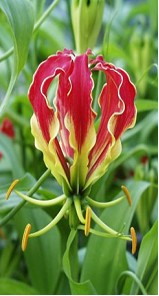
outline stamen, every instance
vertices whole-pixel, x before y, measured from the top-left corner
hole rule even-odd
[[[66,199],[65,195],[62,195],[53,199],[49,200],[40,200],[32,198],[16,190],[15,189],[15,193],[22,198],[27,201],[33,204],[38,205],[43,207],[52,206],[60,203],[66,200]]]
[[[99,202],[94,200],[89,197],[86,197],[86,199],[90,205],[95,207],[102,208],[107,208],[115,205],[119,203],[125,199],[125,196],[121,196],[123,197],[119,197],[119,198],[112,201],[106,202]]]
[[[92,211],[90,207],[88,206],[86,209],[86,215],[85,222],[86,220],[85,224],[84,233],[85,231],[85,236],[89,236],[88,235],[90,231],[90,228],[92,215]]]
[[[119,236],[112,234],[100,231],[98,231],[94,229],[90,228],[89,232],[93,234],[101,237],[110,238],[118,238],[124,240],[131,241],[133,240],[129,237],[131,236],[125,235],[124,234],[122,235],[119,234]],[[79,225],[78,228],[80,230],[85,230],[85,226],[81,225]]]
[[[7,201],[9,197],[17,183],[19,183],[19,179],[17,179],[13,181],[8,190],[5,196],[5,198]]]
[[[123,185],[122,184],[121,188],[125,194],[126,197],[130,206],[132,205],[132,199],[129,191],[127,187]]]
[[[130,230],[132,241],[132,254],[135,254],[137,246],[137,238],[135,229],[132,227],[131,226]]]
[[[23,251],[25,251],[27,246],[28,239],[31,229],[31,224],[27,224],[24,231],[22,241],[22,245],[21,246]]]
[[[120,233],[114,230],[107,225],[99,218],[98,217],[94,212],[93,210],[92,212],[92,219],[103,229],[108,233],[114,236],[119,236],[120,234]]]
[[[69,198],[68,197],[66,201],[59,212],[55,217],[48,225],[43,228],[42,229],[30,234],[29,237],[37,237],[47,232],[55,226],[62,218],[70,207],[70,206],[72,202],[73,201]]]

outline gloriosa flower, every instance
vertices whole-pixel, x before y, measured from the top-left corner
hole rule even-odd
[[[41,205],[47,205],[65,201],[59,213],[51,223],[42,230],[29,235],[30,226],[27,226],[24,236],[24,242],[26,238],[39,235],[54,226],[69,209],[73,204],[79,221],[86,226],[78,226],[80,229],[83,227],[86,235],[90,232],[90,222],[91,216],[106,232],[105,236],[118,236],[123,239],[131,240],[132,238],[113,230],[101,221],[91,209],[89,205],[102,207],[106,207],[112,205],[121,201],[124,197],[108,203],[100,203],[92,200],[88,195],[91,187],[107,170],[110,163],[120,155],[121,151],[121,143],[120,138],[127,129],[134,126],[136,118],[136,109],[134,104],[134,100],[136,91],[128,75],[124,70],[104,61],[102,56],[98,56],[93,59],[91,50],[87,50],[87,52],[77,56],[70,50],[64,49],[64,51],[56,53],[40,64],[34,75],[32,83],[29,90],[29,98],[33,108],[34,113],[31,119],[31,128],[35,141],[36,148],[42,151],[45,164],[50,170],[52,174],[63,188],[63,195],[52,200],[46,201],[39,201],[17,192],[21,197],[31,202]],[[105,82],[100,93],[98,102],[101,113],[97,116],[92,106],[93,100],[92,95],[94,86],[93,75],[93,71],[102,71],[105,76]],[[58,77],[58,84],[55,97],[50,99],[50,91],[52,83]],[[129,193],[123,185],[124,191],[129,198]],[[86,219],[82,214],[86,210]]]
[[[128,76],[125,71],[105,62],[101,56],[88,62],[88,54],[92,53],[89,51],[79,56],[75,56],[72,51],[64,50],[63,52],[59,52],[55,55],[51,56],[39,66],[34,76],[33,81],[29,90],[29,98],[34,110],[34,114],[31,120],[32,133],[35,138],[36,147],[43,152],[45,164],[50,170],[61,186],[67,187],[68,192],[75,194],[83,194],[87,188],[101,177],[106,171],[109,165],[121,152],[121,145],[120,138],[124,131],[134,125],[136,117],[136,109],[134,105],[135,89]],[[101,117],[99,125],[96,132],[95,126],[96,114],[92,108],[92,93],[94,85],[92,74],[93,71],[101,71],[105,73],[107,83],[104,84],[99,99],[99,103],[101,110]],[[53,101],[54,106],[49,103],[48,96],[49,87],[57,75],[59,79],[56,96]]]

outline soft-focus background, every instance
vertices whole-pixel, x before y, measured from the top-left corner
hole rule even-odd
[[[33,74],[41,61],[45,60],[48,56],[66,48],[76,50],[75,36],[73,30],[71,11],[72,2],[81,2],[76,0],[70,1],[60,0],[49,10],[54,1],[36,0],[8,0],[0,0],[0,100],[1,104],[0,127],[0,294],[106,294],[157,294],[157,175],[158,171],[157,154],[157,127],[158,123],[157,108],[157,8],[157,0],[131,1],[125,1],[121,0],[104,2],[104,12],[98,37],[92,49],[95,54],[103,54],[105,60],[125,69],[129,74],[137,89],[136,104],[138,113],[136,126],[132,130],[128,130],[122,138],[123,151],[121,155],[110,167],[107,173],[92,187],[91,196],[99,201],[108,201],[120,196],[121,184],[127,185],[131,193],[133,201],[132,209],[128,209],[126,204],[117,206],[112,209],[98,213],[109,224],[116,229],[125,228],[128,232],[129,225],[133,225],[137,231],[138,241],[138,249],[135,256],[131,256],[131,247],[123,242],[109,239],[90,236],[86,238],[80,232],[78,243],[78,257],[70,263],[62,262],[68,236],[70,230],[67,221],[63,220],[54,229],[42,237],[31,240],[25,254],[21,250],[21,239],[24,228],[29,219],[34,228],[38,229],[48,223],[58,210],[58,207],[42,209],[28,205],[23,207],[13,216],[8,214],[20,204],[20,199],[14,192],[8,201],[5,200],[5,194],[13,179],[21,178],[19,190],[26,192],[31,188],[46,169],[40,152],[35,149],[34,142],[30,129],[30,119],[33,112],[27,96],[28,90]],[[42,185],[34,196],[43,199],[52,198],[61,194],[61,189],[52,175]],[[97,95],[103,83],[103,77],[94,76],[96,83],[93,106],[98,111]],[[68,262],[72,251],[71,246],[67,254]],[[56,91],[56,85],[52,85],[53,96]],[[91,1],[85,1],[90,6]],[[70,266],[71,273],[67,272]]]

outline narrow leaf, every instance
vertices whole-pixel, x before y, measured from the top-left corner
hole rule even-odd
[[[111,294],[115,293],[115,284],[117,279],[121,272],[128,268],[127,264],[125,248],[126,248],[126,242],[120,239],[116,238],[104,238],[98,237],[91,235],[89,241],[85,258],[82,271],[81,280],[85,280],[89,279],[93,284],[98,294]],[[150,185],[145,182],[132,182],[128,187],[133,200],[131,208],[128,204],[127,201],[123,201],[121,205],[104,210],[100,218],[109,226],[118,231],[123,228],[125,224],[124,233],[128,233],[132,218],[138,202],[142,194],[146,189]]]
[[[71,262],[73,259],[72,247],[76,236],[77,232],[76,230],[72,229],[68,238],[66,249],[66,250],[63,257],[63,264],[64,270],[69,280],[71,290],[72,294],[79,295],[93,295],[97,294],[91,282],[88,280],[84,282],[80,282],[80,283],[74,280],[74,276],[71,264]]]
[[[157,110],[158,108],[158,102],[156,101],[144,99],[138,99],[137,101],[136,99],[136,104],[137,110],[138,112],[142,112],[152,110]]]
[[[39,294],[38,290],[36,290],[30,286],[22,282],[15,280],[7,278],[0,278],[0,294],[3,295],[35,295]]]
[[[145,235],[141,244],[141,245],[138,258],[136,274],[145,286],[148,286],[149,290],[150,289],[150,285],[149,280],[154,270],[156,270],[157,262],[158,247],[157,246],[158,239],[157,232],[157,222],[156,222],[149,232]],[[138,288],[135,284],[133,284],[131,290],[131,294],[137,294],[139,289]],[[157,294],[157,286],[155,286],[154,288],[153,286],[154,294]],[[154,277],[156,277],[156,273],[155,271]],[[152,279],[151,280],[153,283]]]
[[[12,37],[13,37],[14,53],[14,64],[12,68],[11,78],[10,81],[6,95],[1,105],[0,112],[2,112],[6,106],[7,103],[17,78],[25,63],[27,58],[30,40],[31,39],[34,23],[34,17],[33,8],[30,1],[28,0],[23,1],[19,0],[1,0],[0,3],[0,8],[6,16],[8,22],[11,29]]]
[[[0,136],[0,151],[5,155],[7,159],[9,164],[10,164],[10,168],[12,173],[13,178],[19,178],[23,176],[24,175],[24,171],[21,165],[20,160],[17,154],[13,144],[13,141],[5,135],[1,133]]]
[[[55,227],[44,235],[36,238],[29,238],[27,249],[24,254],[29,273],[30,279],[34,287],[39,290],[43,294],[53,294],[56,287],[60,272],[61,266],[61,244],[60,235],[57,227]],[[28,222],[33,226],[31,232],[37,231],[49,223],[52,219],[45,211],[38,208],[33,208],[28,206],[22,209],[16,214],[15,219],[15,223],[20,236],[21,238],[25,227]]]

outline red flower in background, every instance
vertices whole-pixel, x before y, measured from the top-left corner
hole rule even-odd
[[[3,155],[2,151],[1,153],[0,151],[0,161],[2,159]]]
[[[13,124],[10,119],[6,118],[5,118],[2,123],[0,127],[0,132],[4,133],[6,135],[11,138],[14,138],[15,137],[15,133]]]
[[[9,138],[13,139],[15,137],[15,133],[13,124],[10,119],[6,118],[5,118],[0,126],[0,133],[2,133],[9,137]],[[2,151],[1,153],[0,151],[0,160],[2,159],[3,155]]]

